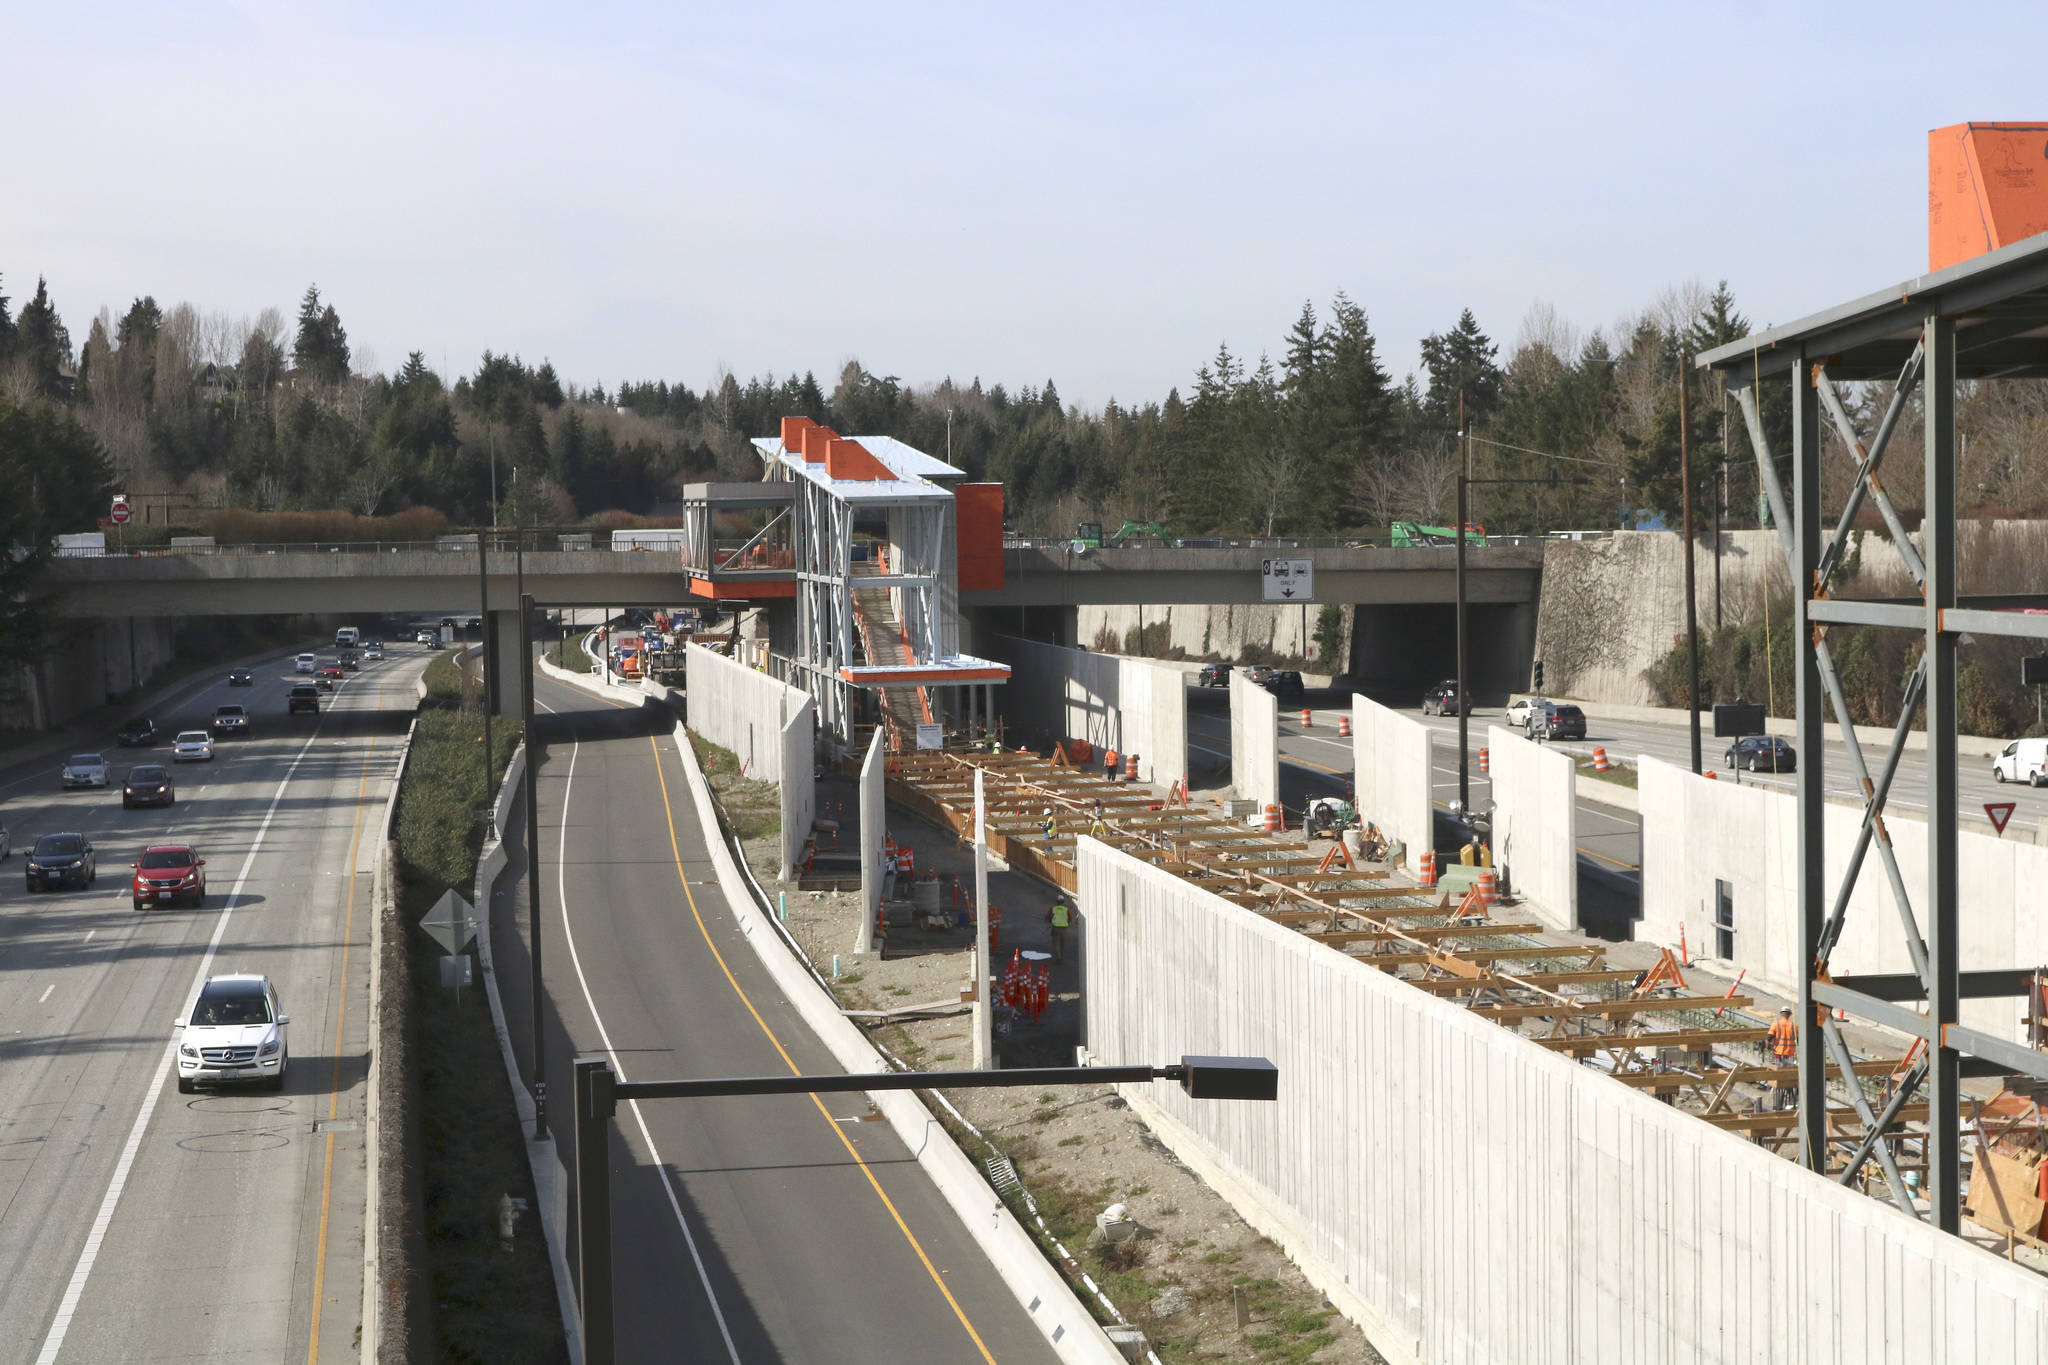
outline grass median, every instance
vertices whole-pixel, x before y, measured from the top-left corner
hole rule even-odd
[[[417,1069],[428,1309],[435,1348],[421,1359],[558,1364],[569,1359],[551,1269],[539,1227],[521,1130],[481,984],[459,993],[440,984],[441,948],[423,933],[411,936],[411,1037]],[[429,704],[420,712],[399,801],[397,829],[402,920],[415,925],[451,887],[468,898],[484,836],[483,718],[477,710]],[[509,719],[492,724],[492,786],[496,786],[521,736]],[[511,1244],[499,1238],[499,1203],[505,1194],[528,1202]],[[435,660],[447,685],[458,688],[452,654]]]

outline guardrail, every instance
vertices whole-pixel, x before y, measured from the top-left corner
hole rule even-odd
[[[58,560],[107,558],[256,556],[290,554],[372,554],[435,553],[474,554],[477,544],[475,535],[465,535],[458,540],[420,541],[320,541],[225,544],[210,546],[166,546],[86,548],[68,548],[55,555]],[[678,552],[675,546],[628,546],[615,549],[600,540],[586,546],[564,547],[552,535],[543,538],[531,533],[522,538],[511,534],[489,536],[485,543],[488,553],[510,555],[520,548],[529,553],[631,553],[674,557]]]
[[[1196,551],[1222,549],[1309,550],[1326,549],[1454,549],[1450,543],[1433,546],[1390,546],[1382,542],[1360,537],[1252,537],[1230,538],[1192,536],[1173,539],[1131,537],[1099,546],[1083,546],[1086,553],[1132,549]],[[1552,540],[1582,538],[1557,535],[1489,535],[1484,543],[1467,546],[1470,553],[1481,553],[1490,548],[1523,548],[1544,544]],[[1005,536],[1004,549],[1068,550],[1079,544],[1075,537]]]

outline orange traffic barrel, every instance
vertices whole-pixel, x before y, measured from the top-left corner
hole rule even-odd
[[[1432,849],[1426,849],[1420,854],[1419,877],[1422,886],[1433,887],[1437,882],[1436,857]]]
[[[1594,769],[1601,772],[1609,771],[1611,767],[1604,746],[1596,746],[1593,751]]]
[[[1303,729],[1312,728],[1312,709],[1304,707],[1300,713],[1300,724]]]
[[[1281,809],[1277,803],[1267,803],[1264,807],[1264,830],[1269,833],[1279,833],[1283,827]]]
[[[1342,714],[1338,720],[1338,734],[1340,738],[1348,738],[1352,736],[1352,726],[1349,714]]]
[[[1125,755],[1123,771],[1123,776],[1126,781],[1135,782],[1138,776],[1137,766],[1138,762],[1138,756],[1134,754]]]
[[[1478,750],[1479,767],[1482,773],[1490,773],[1489,749],[1483,746]]]
[[[1489,909],[1495,905],[1498,897],[1496,872],[1490,868],[1485,868],[1479,872],[1477,880],[1477,889],[1481,900]]]

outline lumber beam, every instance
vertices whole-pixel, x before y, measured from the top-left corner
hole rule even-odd
[[[1726,1029],[1680,1030],[1634,1034],[1587,1035],[1531,1038],[1525,1040],[1547,1049],[1582,1057],[1603,1051],[1674,1047],[1696,1050],[1700,1048],[1762,1042],[1768,1037],[1768,1030],[1763,1028],[1732,1028]]]

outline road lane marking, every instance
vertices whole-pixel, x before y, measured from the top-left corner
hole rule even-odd
[[[864,1159],[816,1093],[807,1096],[854,1161],[939,1290],[984,1361],[995,1365],[995,1360],[936,1267]],[[794,1076],[803,1073],[741,987],[712,938],[691,892],[683,866],[673,813],[657,741],[650,735],[676,869],[699,932],[733,990]]]
[[[572,737],[571,759],[563,788],[557,862],[560,921],[578,983],[606,1053],[622,1081],[628,1079],[625,1067],[613,1045],[581,966],[580,957],[572,929],[566,880],[569,800],[581,744]],[[638,1100],[627,1102],[644,1143],[649,1151],[703,1289],[708,1300],[732,1365],[740,1365],[740,1358],[695,1239],[682,1210],[670,1171],[670,1165],[663,1159],[644,1120]],[[540,1010],[540,1002],[534,1001],[532,1007]]]
[[[115,1171],[94,1218],[35,1365],[55,1365],[56,1361],[139,1150],[140,1144],[175,1062],[178,1039],[175,1033],[166,1045],[162,1058],[117,1160]],[[229,898],[222,908],[186,999],[187,1008],[202,988],[256,858],[298,766],[318,740],[317,730],[302,746],[287,768],[259,825]]]
[[[54,982],[45,987],[37,1002],[39,1005],[47,1001],[54,990]]]
[[[348,864],[348,886],[337,988],[337,1011],[334,1029],[333,1065],[330,1080],[329,1128],[326,1132],[312,1311],[309,1329],[308,1365],[316,1365],[319,1355],[319,1335],[321,1327],[335,1141],[334,1123],[338,1110],[349,954],[357,876],[356,870],[371,760],[377,748],[374,733],[363,757]],[[382,685],[377,689],[375,711],[382,711]]]

